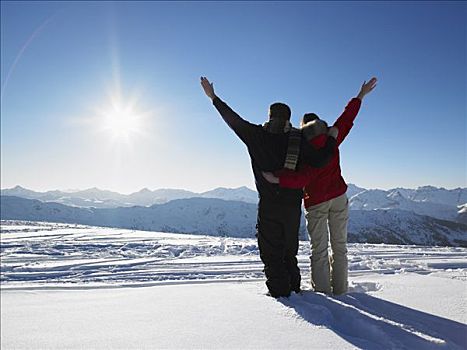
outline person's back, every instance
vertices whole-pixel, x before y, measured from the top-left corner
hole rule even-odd
[[[257,223],[257,234],[260,257],[264,264],[264,270],[270,295],[274,297],[288,296],[291,290],[296,292],[300,291],[301,276],[296,257],[298,250],[298,236],[301,214],[301,203],[303,196],[303,189],[294,189],[282,188],[277,185],[269,183],[262,175],[262,169],[281,169],[284,165],[287,154],[290,133],[272,134],[259,126],[256,137],[248,146],[256,186],[259,196]]]
[[[259,197],[257,223],[257,236],[261,259],[264,264],[264,270],[267,280],[266,282],[270,295],[274,297],[289,296],[292,291],[299,292],[301,278],[296,257],[298,250],[298,231],[300,226],[302,189],[291,189],[281,188],[276,184],[269,183],[262,175],[261,171],[273,171],[281,169],[286,165],[294,168],[305,161],[309,164],[323,166],[331,157],[336,141],[331,139],[322,150],[316,151],[309,145],[299,132],[292,131],[289,121],[290,117],[290,109],[285,104],[277,103],[270,106],[269,121],[264,125],[255,125],[243,119],[218,97],[214,93],[213,85],[205,78],[201,78],[201,84],[207,96],[211,98],[214,105],[224,120],[247,147],[251,162]]]
[[[321,169],[313,169],[309,167],[298,173],[281,174],[279,179],[272,174],[263,174],[272,182],[279,182],[283,187],[298,188],[305,185],[305,194],[304,198],[305,214],[312,251],[311,258],[311,283],[315,291],[327,293],[342,294],[346,292],[348,287],[347,231],[348,215],[348,199],[346,195],[347,186],[341,174],[339,149],[336,147],[331,161]],[[358,95],[349,102],[344,111],[334,124],[333,128],[338,129],[337,145],[341,144],[352,128],[354,120],[360,108],[363,97],[374,89],[376,85],[376,78],[372,78],[368,83],[364,82]],[[320,119],[315,113],[304,114],[302,125],[304,127]],[[310,137],[309,141],[317,147],[324,142],[326,135]],[[328,255],[329,240],[331,244],[332,256]]]
[[[250,123],[243,119],[237,114],[224,102],[216,96],[213,100],[213,104],[227,123],[247,147],[250,158],[256,186],[260,199],[278,202],[285,204],[300,205],[303,195],[303,189],[296,189],[282,188],[278,185],[269,183],[262,175],[261,171],[275,171],[283,168],[290,149],[290,140],[292,129],[289,122],[290,110],[287,106],[281,103],[275,103],[270,106],[269,116],[271,120],[263,126]],[[312,152],[313,147],[305,145],[308,141],[299,133],[299,142],[295,151],[297,158],[297,169],[313,162],[313,166],[323,166],[331,159],[334,142],[323,145],[319,154]],[[287,109],[284,112],[284,105]]]
[[[339,147],[349,132],[353,125],[353,121],[357,114],[362,101],[358,98],[353,98],[346,107],[343,113],[336,121],[332,127],[338,129],[337,144],[330,160],[325,166],[318,168],[307,167],[299,172],[284,171],[275,173],[280,177],[280,183],[282,187],[289,188],[299,188],[304,187],[304,206],[305,208],[339,197],[347,191],[347,185],[341,173]],[[314,113],[306,113],[302,120],[302,131],[307,137],[308,142],[316,148],[324,147],[329,136],[321,130],[318,134],[312,124],[319,121],[328,124],[323,121]]]
[[[316,168],[312,169],[313,175],[312,180],[310,179],[307,183],[304,189],[304,204],[305,208],[337,197],[341,195],[347,191],[347,185],[342,175],[340,164],[340,154],[339,149],[337,146],[332,157],[328,164],[321,168]],[[318,147],[321,143],[320,136],[317,140],[312,140],[311,143]]]
[[[247,147],[250,155],[252,169],[254,174],[256,186],[260,199],[295,204],[300,203],[303,196],[303,189],[294,189],[282,188],[265,180],[261,173],[265,169],[272,171],[283,168],[287,154],[289,139],[289,133],[274,134],[269,132],[258,126],[257,136],[253,145]]]

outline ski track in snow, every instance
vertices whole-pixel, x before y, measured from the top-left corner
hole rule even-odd
[[[189,283],[194,284],[221,282],[244,282],[253,281],[261,285],[264,280],[263,267],[255,239],[220,237],[140,231],[66,224],[12,221],[1,221],[1,287],[4,292],[62,289],[72,290],[117,288]],[[461,286],[467,281],[467,249],[451,247],[434,247],[357,244],[349,244],[349,293],[343,296],[330,296],[309,291],[309,242],[300,242],[299,263],[302,274],[302,286],[306,290],[299,295],[294,293],[288,298],[277,298],[286,317],[290,317],[314,327],[330,329],[350,345],[364,349],[467,349],[467,328],[466,324],[407,307],[380,298],[378,293],[384,290],[386,283],[383,277],[397,274],[413,280],[413,276],[448,279],[446,285]],[[434,286],[446,284],[436,279]],[[459,311],[465,309],[465,302],[461,302]]]
[[[1,221],[1,288],[22,288],[73,287],[132,286],[165,283],[188,283],[208,281],[257,281],[264,278],[263,267],[255,239],[220,237],[140,231],[65,224],[12,221]],[[442,277],[467,280],[467,257],[465,248],[405,246],[361,244],[349,244],[349,263],[350,277],[374,273],[389,274],[405,272],[428,274],[443,271]],[[299,263],[305,285],[309,274],[309,242],[302,241],[299,250]]]

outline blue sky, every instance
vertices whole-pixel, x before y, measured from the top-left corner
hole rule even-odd
[[[270,103],[283,101],[292,108],[292,121],[296,126],[304,112],[314,112],[331,123],[337,118],[350,98],[356,95],[363,81],[375,76],[379,79],[378,86],[364,101],[352,131],[341,147],[341,162],[344,178],[349,182],[367,188],[415,187],[429,185],[451,188],[467,186],[466,163],[467,146],[466,107],[466,38],[467,4],[462,2],[15,2],[1,1],[1,188],[8,188],[18,184],[35,190],[101,188],[128,193],[144,188],[183,188],[201,192],[216,187],[255,186],[246,149],[224,123],[200,88],[199,76],[207,76],[214,84],[216,93],[241,115],[254,123],[264,123]],[[122,123],[131,132],[124,132],[107,120],[117,112],[127,115]]]

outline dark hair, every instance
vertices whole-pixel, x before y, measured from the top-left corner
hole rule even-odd
[[[271,119],[275,119],[290,120],[291,112],[290,107],[283,103],[274,103],[270,105],[269,110],[269,118]]]
[[[318,119],[320,119],[318,115],[314,113],[305,113],[302,119],[302,123],[305,124],[306,124],[311,121]]]

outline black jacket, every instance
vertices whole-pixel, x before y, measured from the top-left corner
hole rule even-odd
[[[276,134],[271,133],[265,130],[262,125],[255,125],[243,119],[224,102],[220,98],[216,97],[212,102],[224,120],[236,134],[246,144],[250,157],[257,190],[259,194],[260,202],[264,200],[285,204],[300,205],[303,195],[303,189],[293,189],[281,188],[279,185],[270,183],[262,176],[261,171],[272,172],[283,169],[286,158],[290,133]],[[326,165],[332,157],[336,142],[335,138],[329,137],[326,145],[318,150],[309,144],[304,137],[301,138],[300,151],[298,163],[298,168],[306,164],[315,167],[322,167]]]

